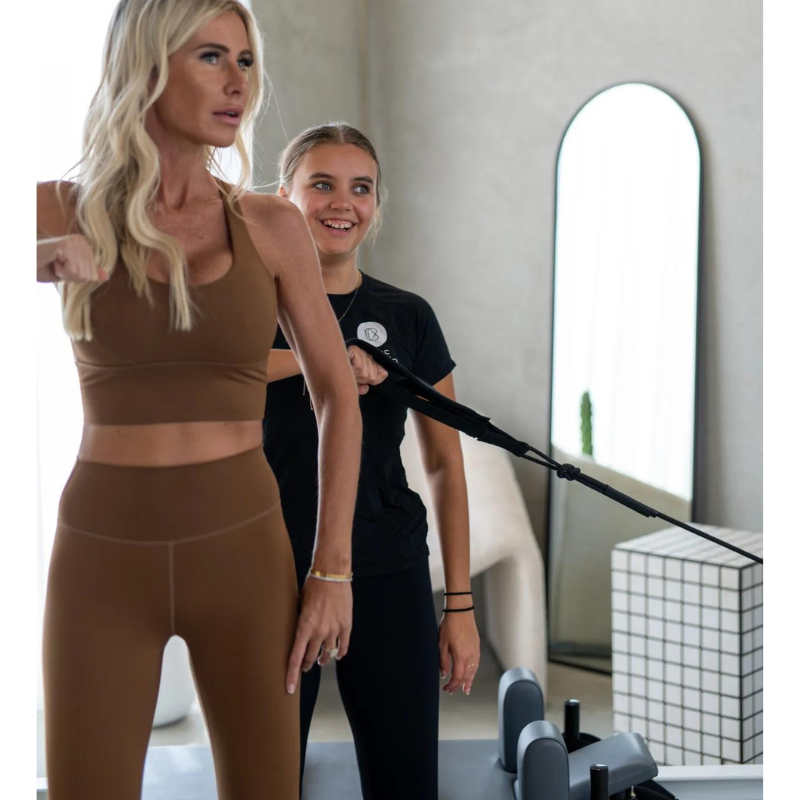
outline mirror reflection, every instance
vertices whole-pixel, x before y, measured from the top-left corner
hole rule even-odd
[[[602,91],[580,109],[566,130],[558,159],[555,250],[551,454],[556,460],[574,464],[592,476],[679,520],[690,520],[693,495],[697,290],[700,182],[700,151],[691,120],[673,98],[653,86],[631,82]],[[664,527],[663,521],[641,517],[579,485],[555,479],[551,482],[549,537],[550,657],[560,661],[610,672],[611,629],[610,552],[615,544]]]

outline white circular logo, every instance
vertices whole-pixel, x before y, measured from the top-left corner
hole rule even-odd
[[[388,337],[385,327],[380,322],[365,322],[358,325],[357,334],[358,338],[371,344],[376,347],[380,347],[387,341]]]

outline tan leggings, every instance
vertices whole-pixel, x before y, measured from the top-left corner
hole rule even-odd
[[[44,633],[44,673],[47,766],[50,800],[140,800],[144,762],[157,698],[163,649],[173,634],[186,640],[212,746],[220,800],[298,800],[300,766],[299,693],[286,694],[285,677],[299,609],[293,554],[281,512],[277,484],[260,448],[217,461],[168,468],[128,467],[78,461],[63,492],[48,581]]]

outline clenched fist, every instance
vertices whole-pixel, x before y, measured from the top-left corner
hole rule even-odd
[[[95,256],[85,236],[80,233],[65,236],[39,240],[37,244],[37,279],[41,282],[56,282],[60,281],[77,282],[100,282],[108,279],[107,273],[97,267]]]
[[[370,385],[377,385],[384,381],[389,373],[375,361],[371,356],[355,345],[350,345],[347,350],[354,376],[358,385],[359,394],[362,395],[366,394]]]

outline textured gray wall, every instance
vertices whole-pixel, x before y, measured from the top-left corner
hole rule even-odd
[[[261,117],[254,136],[255,181],[261,185],[274,183],[279,153],[292,137],[308,126],[343,119],[357,126],[363,125],[363,99],[366,77],[363,61],[366,50],[364,0],[336,0],[334,4],[320,0],[251,0],[251,7],[263,32],[265,66],[273,85],[274,93],[270,106]]]
[[[336,4],[314,0],[253,1],[266,36],[266,60],[288,135],[325,119],[344,118],[363,128],[376,141],[389,191],[386,224],[373,250],[363,254],[369,272],[426,296],[438,313],[459,366],[455,374],[460,397],[527,441],[546,448],[549,437],[550,349],[555,160],[563,130],[576,110],[600,89],[624,81],[647,81],[670,93],[686,108],[697,128],[703,153],[705,186],[701,282],[696,519],[710,523],[760,530],[762,526],[762,452],[761,1],[725,0],[505,0],[491,4],[470,0],[338,0]],[[545,538],[546,472],[519,461],[515,464],[539,539]],[[272,181],[277,153],[286,141],[273,107],[258,130],[259,181]]]
[[[423,294],[436,308],[459,365],[455,375],[460,396],[527,441],[546,448],[549,437],[550,348],[555,159],[563,129],[581,104],[602,88],[624,81],[650,82],[672,94],[686,109],[697,126],[704,158],[705,188],[700,322],[697,520],[758,530],[762,528],[761,3],[723,0],[639,0],[505,0],[491,5],[473,0],[372,0],[369,5],[370,129],[381,156],[390,194],[387,224],[369,260],[373,273]],[[517,461],[517,469],[539,539],[545,536],[546,470]]]

